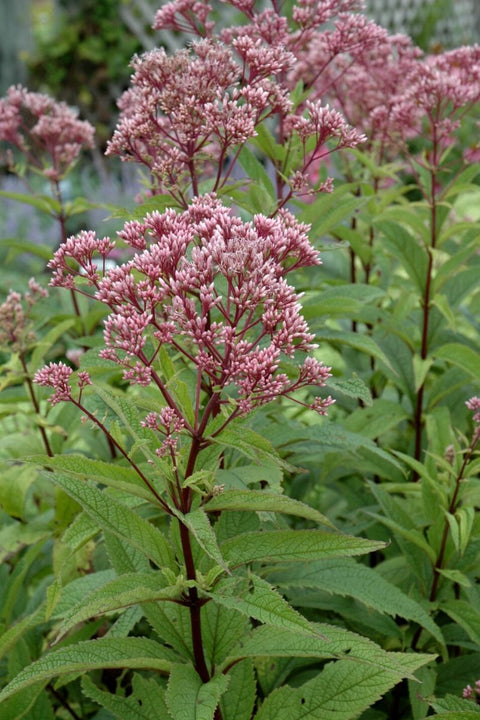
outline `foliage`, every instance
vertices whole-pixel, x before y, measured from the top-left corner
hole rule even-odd
[[[1,479],[0,718],[170,718],[190,720],[421,720],[426,717],[467,718],[477,715],[480,671],[478,475],[480,427],[479,300],[479,164],[475,164],[480,58],[478,46],[427,58],[406,38],[392,37],[358,13],[355,0],[257,11],[251,2],[230,2],[238,12],[237,25],[217,29],[205,2],[174,2],[159,9],[154,27],[195,36],[173,56],[157,49],[135,59],[132,86],[120,100],[121,116],[106,153],[140,165],[147,190],[133,210],[109,208],[123,225],[115,240],[86,229],[68,238],[66,220],[90,207],[81,197],[66,203],[61,186],[91,138],[90,128],[60,103],[16,87],[1,103],[0,139],[6,168],[27,182],[29,193],[3,196],[31,206],[57,224],[62,242],[54,254],[32,245],[49,263],[50,292],[36,280],[8,292],[0,308],[2,473]]]

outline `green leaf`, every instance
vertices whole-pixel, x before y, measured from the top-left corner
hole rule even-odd
[[[26,194],[0,190],[0,197],[4,197],[8,199],[35,207],[42,212],[50,215],[53,213],[59,215],[62,209],[60,203],[49,196],[45,195],[40,195]]]
[[[440,720],[478,720],[478,712],[474,710],[468,710],[466,711],[461,711],[447,712],[436,715],[430,717],[436,718],[440,718]]]
[[[56,324],[46,335],[36,342],[32,355],[30,366],[37,369],[43,361],[47,353],[59,339],[65,335],[67,331],[73,327],[76,322],[76,318],[68,318]]]
[[[214,512],[226,510],[247,511],[259,511],[283,513],[301,517],[334,528],[333,524],[319,511],[297,500],[275,493],[258,490],[239,490],[233,489],[224,491],[207,502],[202,508],[207,512]]]
[[[245,533],[222,544],[221,548],[224,558],[234,567],[252,562],[263,562],[268,561],[279,562],[288,561],[298,562],[316,560],[322,557],[333,556],[338,557],[362,554],[385,548],[385,543],[347,535],[314,530],[294,530],[293,529]]]
[[[449,715],[451,711],[462,713],[463,712],[473,712],[478,715],[480,712],[480,706],[476,705],[471,699],[465,699],[452,695],[446,695],[445,697],[436,699],[430,703],[431,705],[436,712],[443,718],[448,713]]]
[[[202,508],[198,508],[186,514],[179,513],[180,520],[193,534],[197,541],[205,552],[228,573],[230,572],[219,547],[215,533],[206,514]]]
[[[147,521],[103,491],[88,482],[81,481],[74,477],[65,477],[57,474],[47,473],[46,475],[62,488],[81,505],[87,514],[105,531],[109,531],[126,541],[139,550],[160,568],[167,567],[174,564],[173,552],[169,544],[160,531]]]
[[[220,706],[223,720],[250,720],[251,718],[256,699],[256,681],[252,662],[248,659],[234,665],[231,669],[228,674],[230,681],[227,689],[222,696],[220,702]]]
[[[267,656],[276,657],[284,657],[338,659],[348,658],[370,666],[396,674],[400,677],[413,676],[409,671],[406,675],[401,653],[388,652],[369,639],[340,627],[323,623],[313,624],[322,637],[310,636],[288,629],[264,625],[253,629],[241,640],[225,660],[225,666],[240,658]],[[422,654],[423,663],[433,660],[437,656]]]
[[[343,223],[346,219],[350,219],[353,214],[368,201],[368,198],[362,196],[349,194],[349,186],[345,185],[336,189],[335,193],[327,194],[321,194],[307,207],[302,211],[299,218],[303,222],[311,223],[311,236],[318,237],[332,233],[337,226]]]
[[[57,631],[57,640],[77,624],[95,616],[114,611],[121,610],[135,604],[173,600],[179,597],[181,589],[177,587],[166,587],[162,581],[163,577],[159,572],[143,573],[126,573],[106,583],[89,593],[85,594],[82,600],[69,609]]]
[[[81,681],[82,691],[85,695],[115,715],[120,720],[150,720],[154,717],[151,713],[151,708],[145,706],[144,701],[149,695],[138,698],[133,695],[125,697],[100,690],[92,681],[88,676],[83,676]],[[157,704],[155,710],[155,716],[167,719],[169,715],[159,715],[160,711],[166,712],[165,700],[161,705],[163,690],[157,686],[160,694],[156,695],[155,699]],[[153,687],[149,686],[149,692],[152,692]]]
[[[126,492],[149,502],[155,498],[136,472],[132,468],[113,463],[109,463],[98,460],[93,460],[82,455],[69,454],[67,455],[58,455],[52,458],[46,455],[38,455],[27,457],[25,461],[53,469],[84,480],[95,480],[109,486]]]
[[[388,221],[375,222],[375,226],[384,236],[383,243],[401,263],[411,279],[419,293],[423,296],[427,274],[428,258],[425,250],[421,247],[410,233],[400,224]],[[404,207],[400,211],[404,217]]]
[[[27,631],[43,622],[44,619],[45,609],[43,605],[34,612],[9,627],[0,637],[0,659],[11,650],[19,640]]]
[[[85,672],[93,669],[116,668],[140,668],[156,670],[165,672],[169,671],[171,663],[171,651],[155,642],[145,638],[102,638],[95,640],[85,641],[47,653],[40,659],[22,670],[0,693],[0,702],[20,691],[44,681],[49,681],[53,678],[74,672]]]
[[[352,663],[346,659],[326,665],[316,677],[298,688],[283,687],[270,694],[264,702],[254,720],[353,720],[380,698],[383,694],[400,681],[398,674],[370,666]],[[405,673],[409,674],[417,667],[425,663],[425,657],[417,665],[407,662],[408,655],[402,655]]]
[[[409,416],[407,412],[400,404],[379,398],[370,402],[370,407],[357,408],[346,419],[343,424],[346,430],[364,435],[370,439],[374,439],[385,432],[397,426],[401,422]]]
[[[207,594],[214,602],[253,618],[263,623],[282,628],[289,628],[295,631],[310,635],[319,636],[319,634],[309,621],[291,607],[271,585],[262,579],[250,573],[247,580],[230,578],[220,581],[213,592]]]
[[[339,558],[334,560],[328,559],[315,561],[293,569],[281,569],[269,574],[269,579],[281,587],[301,587],[316,588],[333,594],[352,597],[377,611],[387,613],[394,617],[399,616],[416,622],[426,629],[439,641],[443,643],[443,635],[428,613],[418,602],[409,597],[400,589],[386,580],[374,569],[348,558]]]
[[[207,662],[209,661],[212,667],[218,667],[225,658],[232,648],[250,629],[250,622],[245,616],[234,610],[227,609],[226,607],[209,602],[202,609],[202,624],[204,643],[204,648]]]
[[[475,608],[472,604],[463,600],[456,599],[452,599],[441,604],[441,610],[444,612],[463,628],[474,643],[480,646],[480,611]]]
[[[479,352],[465,345],[458,343],[447,343],[435,350],[435,355],[437,359],[444,359],[452,364],[457,366],[469,373],[477,382],[480,382],[480,369]]]
[[[165,697],[169,712],[175,720],[213,720],[215,710],[222,694],[227,689],[229,678],[225,675],[217,675],[205,684],[190,665],[178,665],[173,666],[170,676]]]
[[[255,186],[261,185],[264,191],[273,199],[276,197],[274,186],[264,167],[257,157],[245,146],[243,146],[238,156],[238,160],[245,171],[248,178],[255,183]]]
[[[346,345],[375,358],[382,361],[392,372],[395,372],[389,360],[383,351],[375,341],[369,336],[353,332],[345,332],[321,328],[316,335],[316,339],[322,341],[327,341],[332,344]]]
[[[344,379],[330,378],[327,382],[327,387],[334,392],[338,392],[349,397],[361,400],[365,407],[372,406],[373,401],[370,389],[363,380],[354,373],[351,378]]]
[[[34,242],[32,242],[23,239],[19,240],[15,238],[2,238],[0,241],[0,247],[6,247],[9,251],[9,258],[12,259],[20,254],[27,253],[40,258],[45,261],[49,261],[52,257],[52,248],[45,245],[40,245]]]

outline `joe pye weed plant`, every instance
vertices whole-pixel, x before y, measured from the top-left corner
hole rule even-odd
[[[405,37],[394,37],[361,14],[361,2],[342,0],[258,8],[250,0],[225,3],[238,16],[235,26],[217,28],[209,3],[177,0],[158,9],[153,27],[189,34],[185,49],[170,55],[162,48],[134,58],[131,86],[119,100],[120,118],[106,153],[141,165],[146,190],[134,208],[115,212],[125,222],[114,239],[88,229],[67,237],[67,217],[88,207],[82,200],[66,207],[60,184],[91,137],[89,128],[47,97],[14,87],[1,102],[0,135],[8,168],[24,177],[33,172],[51,181],[53,200],[33,195],[35,205],[61,224],[61,243],[49,261],[51,296],[33,279],[25,297],[12,289],[1,307],[5,430],[12,438],[6,482],[0,485],[5,530],[0,531],[5,569],[0,652],[4,658],[0,718],[155,718],[195,720],[328,720],[441,717],[467,720],[477,714],[472,687],[480,676],[480,620],[475,583],[479,574],[477,449],[478,436],[478,228],[459,199],[479,197],[472,147],[462,156],[462,132],[471,132],[479,90],[480,52],[475,46],[428,58]],[[52,297],[66,289],[74,311],[57,311]],[[55,118],[69,116],[71,145]],[[10,408],[16,402],[21,415],[13,422]]]

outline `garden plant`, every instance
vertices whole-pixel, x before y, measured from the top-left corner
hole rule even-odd
[[[423,720],[474,720],[480,713],[480,479],[480,142],[480,46],[469,46],[427,55],[403,35],[392,35],[365,16],[361,0],[298,0],[290,2],[175,0],[159,8],[152,26],[184,37],[184,48],[171,54],[161,47],[133,58],[130,88],[119,99],[120,116],[105,155],[138,165],[140,191],[127,207],[104,206],[119,230],[110,237],[86,225],[87,212],[102,203],[100,184],[89,197],[66,197],[65,188],[94,144],[94,128],[64,103],[15,85],[0,102],[0,162],[26,185],[25,193],[1,191],[1,197],[42,214],[53,240],[48,248],[31,237],[1,239],[3,299],[0,308],[0,720],[139,720]]]

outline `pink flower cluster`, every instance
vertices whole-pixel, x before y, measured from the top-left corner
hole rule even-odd
[[[30,311],[32,307],[39,299],[48,295],[48,291],[37,283],[33,277],[28,282],[29,290],[25,294],[23,299],[21,294],[12,290],[8,294],[6,299],[0,306],[0,347],[7,348],[16,352],[23,353],[35,342],[36,336],[32,329],[32,325],[30,315]],[[27,307],[25,308],[24,304],[21,300],[25,300]]]
[[[473,419],[475,423],[480,423],[480,397],[474,396],[465,403],[468,409],[474,412]]]
[[[289,98],[303,67],[310,62],[305,49],[315,40],[327,49],[330,59],[339,53],[348,51],[354,56],[377,42],[387,32],[360,16],[345,12],[359,7],[357,0],[325,0],[321,2],[305,0],[299,4],[290,20],[273,9],[255,12],[252,0],[239,0],[229,3],[244,13],[248,22],[219,30],[215,36],[215,23],[209,19],[211,7],[205,0],[176,0],[166,4],[157,12],[154,27],[192,33],[201,39],[193,42],[188,50],[181,50],[169,57],[162,48],[134,58],[132,86],[120,99],[121,117],[106,154],[119,154],[123,159],[138,162],[147,167],[153,180],[156,192],[169,192],[181,207],[186,207],[190,189],[196,196],[200,180],[210,177],[213,191],[219,191],[228,179],[242,145],[257,134],[258,125],[273,115],[281,144],[287,140],[282,128],[301,129],[304,151],[303,166],[292,171],[292,178],[287,179],[292,194],[305,187],[305,177],[301,174],[313,161],[325,156],[333,149],[352,147],[365,140],[361,133],[348,126],[342,116],[326,107],[321,110],[318,94],[312,106],[295,108]],[[318,29],[337,14],[338,20],[333,30]],[[316,187],[316,191],[331,189],[329,183]],[[326,149],[329,139],[334,141],[333,148]]]
[[[63,401],[72,401],[73,399],[71,387],[69,383],[73,370],[62,362],[56,363],[52,362],[37,371],[33,379],[36,384],[43,386],[54,388],[54,393],[49,399],[52,405],[56,404]],[[86,386],[91,384],[91,379],[87,372],[82,371],[75,374],[80,392]]]
[[[311,356],[297,367],[297,377],[293,378],[281,369],[282,358],[294,358],[296,351],[311,353],[314,347],[296,292],[285,280],[287,273],[297,268],[319,264],[320,260],[307,235],[308,228],[286,210],[281,210],[274,219],[258,214],[249,222],[242,222],[212,194],[195,198],[184,212],[149,213],[142,221],[127,222],[120,236],[135,252],[131,260],[110,270],[99,269],[92,261],[94,246],[102,259],[113,243],[84,232],[62,244],[49,265],[55,272],[52,284],[71,288],[75,275],[84,274],[95,289],[95,297],[110,308],[104,331],[105,346],[100,355],[122,365],[126,380],[148,386],[152,382],[163,388],[162,371],[157,359],[161,345],[169,345],[202,373],[205,385],[221,395],[221,402],[234,402],[238,412],[244,412],[308,385],[324,386],[331,370]],[[317,411],[324,412],[329,400],[312,404]],[[164,417],[159,422],[172,434]],[[71,260],[75,260],[76,268],[71,267]]]
[[[477,680],[474,687],[467,685],[463,690],[463,698],[476,700],[477,704],[480,699],[480,680]]]
[[[13,156],[10,148],[15,148],[24,153],[29,163],[40,171],[50,180],[57,181],[63,177],[77,158],[82,149],[93,147],[94,128],[88,121],[79,121],[73,110],[64,103],[55,101],[46,95],[29,91],[21,86],[11,86],[5,98],[0,99],[0,142],[5,143],[6,149],[0,157],[8,166],[13,166]]]

